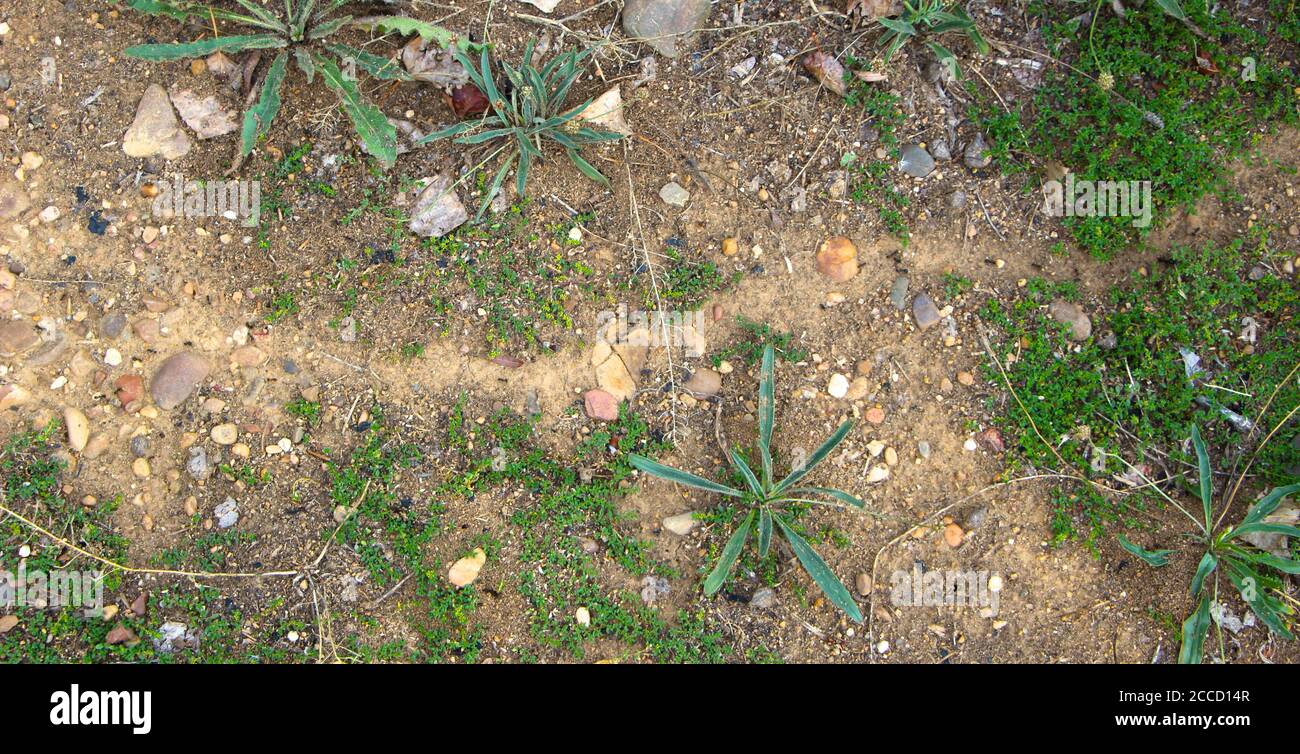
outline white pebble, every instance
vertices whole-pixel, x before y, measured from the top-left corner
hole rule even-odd
[[[973,438],[972,439],[968,439],[964,442],[963,447],[967,451],[975,451],[977,448],[977,444]]]
[[[848,391],[849,386],[849,382],[846,376],[837,372],[830,378],[827,391],[831,396],[837,399],[844,398]]]
[[[21,545],[18,551],[19,558],[28,558],[31,554],[31,548],[27,545]]]
[[[122,355],[116,348],[108,348],[104,355],[104,361],[107,365],[116,367],[122,363],[123,359]]]

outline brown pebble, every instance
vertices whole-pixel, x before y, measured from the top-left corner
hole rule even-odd
[[[956,548],[961,545],[964,538],[964,532],[958,524],[954,523],[950,523],[944,528],[943,537],[946,544],[950,547]]]

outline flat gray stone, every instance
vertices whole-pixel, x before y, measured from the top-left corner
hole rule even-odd
[[[903,172],[915,178],[923,178],[929,175],[935,168],[935,160],[926,150],[915,144],[911,144],[904,147],[901,151],[898,167]]]
[[[918,327],[923,331],[928,329],[940,321],[940,315],[938,309],[932,299],[925,293],[919,293],[913,301],[912,308],[913,317]]]
[[[626,0],[622,15],[623,28],[631,36],[646,43],[657,52],[669,58],[676,58],[690,42],[696,30],[702,26],[710,11],[710,0]]]

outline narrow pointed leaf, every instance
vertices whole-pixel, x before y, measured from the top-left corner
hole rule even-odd
[[[847,420],[808,458],[804,466],[800,469],[793,469],[777,486],[775,491],[783,491],[808,474],[833,451],[836,446],[846,437],[852,427],[852,420]]]
[[[315,9],[316,0],[301,0],[302,4],[298,8],[297,13],[292,20],[292,27],[291,32],[295,40],[300,40],[310,20]]]
[[[776,516],[776,522],[803,566],[832,603],[838,607],[856,622],[860,623],[864,620],[861,611],[848,590],[839,580],[834,573],[812,546],[788,525],[781,516]]]
[[[1197,425],[1192,425],[1191,438],[1198,460],[1198,468],[1200,495],[1203,505],[1205,525],[1207,533],[1211,526],[1213,486],[1213,480],[1209,457],[1205,443],[1201,436]]]
[[[148,44],[136,45],[126,48],[125,54],[131,57],[152,61],[167,61],[188,58],[205,57],[215,52],[237,52],[253,49],[270,49],[286,47],[288,43],[284,38],[269,34],[257,34],[212,38],[187,43],[173,44]]]
[[[795,489],[789,490],[789,494],[821,494],[832,498],[837,501],[859,509],[865,509],[865,502],[859,498],[844,491],[832,488],[816,487],[801,487]]]
[[[759,498],[763,497],[763,489],[755,475],[740,453],[733,449],[730,452],[730,456],[733,466],[739,471],[746,482],[750,490]]]
[[[457,136],[476,127],[479,123],[467,121],[453,124],[443,129],[431,133],[418,140],[415,144],[422,145],[430,142]]]
[[[775,399],[774,392],[774,349],[768,344],[764,349],[761,363],[758,408],[760,434],[759,443],[762,460],[763,479],[765,486],[771,487],[773,478],[771,446],[774,424]]]
[[[593,166],[588,162],[578,153],[576,149],[569,149],[567,153],[570,159],[583,175],[592,180],[604,186],[609,186],[609,181]]]
[[[771,546],[773,525],[771,511],[765,507],[760,510],[758,535],[759,551],[759,558],[766,558]]]
[[[1203,556],[1198,566],[1191,583],[1191,595],[1194,599],[1199,595],[1205,580],[1215,569],[1217,565],[1217,560],[1212,553],[1207,552]]]
[[[354,81],[347,80],[333,61],[322,56],[316,56],[316,65],[326,86],[335,92],[369,153],[387,168],[395,164],[397,142],[396,129],[377,107],[363,99]]]
[[[1258,552],[1254,552],[1243,556],[1251,562],[1278,570],[1284,573],[1293,574],[1300,574],[1300,561],[1290,558],[1284,558],[1268,553]]]
[[[1178,664],[1201,664],[1203,657],[1203,650],[1205,638],[1210,626],[1210,605],[1208,596],[1202,598],[1196,610],[1182,623],[1182,641],[1178,658]]]
[[[734,565],[746,541],[754,520],[754,512],[750,510],[742,523],[733,534],[727,543],[714,568],[704,583],[705,594],[710,596],[716,593],[724,583],[728,574]]]
[[[311,28],[307,33],[307,39],[312,40],[317,40],[325,38],[333,34],[344,25],[348,23],[352,17],[347,15],[325,21]]]
[[[1171,550],[1147,550],[1131,542],[1122,535],[1117,535],[1117,539],[1120,545],[1126,550],[1151,566],[1156,567],[1167,565],[1169,556],[1174,552]]]
[[[525,190],[532,158],[533,148],[529,145],[520,149],[519,158],[519,163],[516,176],[516,192],[518,196],[522,198],[526,195]],[[525,139],[522,143],[528,145]]]
[[[269,28],[276,29],[284,33],[288,33],[288,27],[272,13],[251,0],[236,0],[239,4],[250,12]]]
[[[476,215],[476,219],[481,218],[491,204],[492,200],[503,185],[505,177],[513,166],[515,162],[518,152],[512,152],[503,159],[501,165],[484,195],[483,199]]]
[[[1300,537],[1300,528],[1293,526],[1282,524],[1273,524],[1260,522],[1241,526],[1233,530],[1230,538],[1235,539],[1246,534],[1251,533],[1281,534],[1287,536],[1296,537]]]
[[[411,81],[411,75],[404,71],[396,60],[359,49],[349,44],[330,43],[325,45],[325,49],[344,59],[351,59],[357,67],[376,78],[386,81]]]
[[[259,139],[268,132],[281,104],[281,90],[286,73],[287,52],[280,52],[270,66],[264,79],[256,103],[245,112],[242,126],[240,151],[242,155],[249,155]]]
[[[512,135],[517,130],[512,128],[502,128],[498,129],[493,129],[457,139],[458,143],[469,145],[484,143],[496,139]]]
[[[315,73],[315,66],[311,56],[310,51],[302,47],[298,47],[293,50],[297,66],[304,74],[309,84],[314,81]]]
[[[1280,613],[1285,609],[1269,592],[1267,585],[1268,579],[1241,563],[1226,558],[1225,570],[1229,579],[1258,618],[1272,631],[1282,637],[1290,639],[1292,635]]]
[[[1251,507],[1242,521],[1242,525],[1246,525],[1260,522],[1278,508],[1282,500],[1289,496],[1300,492],[1300,483],[1275,488]]]
[[[743,497],[743,492],[703,478],[691,473],[661,464],[646,457],[632,452],[628,457],[631,464],[640,471],[662,479],[702,490],[735,497]]]

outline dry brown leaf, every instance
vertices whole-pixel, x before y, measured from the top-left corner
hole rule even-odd
[[[615,85],[598,97],[579,114],[579,118],[606,130],[628,136],[632,135],[632,131],[624,119],[624,105],[622,100],[619,86]]]
[[[802,60],[805,69],[816,78],[824,86],[842,97],[846,94],[846,86],[844,82],[845,69],[835,58],[820,51],[815,51],[806,55]]]

